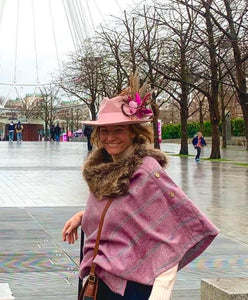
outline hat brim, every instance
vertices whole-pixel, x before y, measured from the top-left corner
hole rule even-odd
[[[93,121],[85,121],[81,122],[85,125],[98,126],[102,126],[119,125],[125,125],[139,123],[147,123],[152,121],[152,119],[140,119],[136,120],[129,120],[117,122],[115,120],[103,121],[99,120]]]

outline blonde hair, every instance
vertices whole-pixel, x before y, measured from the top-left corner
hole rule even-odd
[[[130,133],[134,133],[133,144],[142,144],[146,142],[152,143],[153,141],[153,131],[151,126],[149,125],[142,125],[139,123],[135,123],[131,124],[128,124],[129,129]],[[101,148],[102,146],[100,140],[100,127],[102,126],[96,126],[93,131],[91,137],[91,141],[97,148]],[[122,126],[124,125],[120,125],[118,126]]]

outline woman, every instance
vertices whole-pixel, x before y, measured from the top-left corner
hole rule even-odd
[[[131,94],[123,95],[110,99],[105,99],[101,104],[98,120],[83,122],[95,127],[92,137],[92,141],[96,148],[88,158],[84,166],[83,174],[90,190],[86,208],[84,212],[79,212],[66,222],[63,231],[63,240],[73,244],[78,237],[77,228],[81,225],[86,237],[84,248],[84,256],[80,266],[80,277],[84,278],[89,273],[100,217],[108,199],[114,199],[105,217],[98,254],[94,260],[96,271],[100,281],[97,295],[97,299],[117,300],[122,299],[134,300],[138,299],[161,300],[170,299],[171,292],[177,271],[201,254],[209,245],[219,232],[216,228],[194,205],[185,194],[171,179],[164,170],[168,158],[162,152],[151,147],[152,135],[149,126],[142,124],[149,122],[151,117],[151,111],[146,108],[146,103],[149,95]]]

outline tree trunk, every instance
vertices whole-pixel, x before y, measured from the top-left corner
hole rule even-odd
[[[230,5],[230,1],[226,0],[224,0],[228,18],[227,19],[229,24],[231,36],[230,40],[231,42],[233,51],[236,70],[237,86],[238,86],[237,91],[240,105],[243,113],[245,130],[246,144],[246,150],[248,150],[248,104],[247,85],[246,81],[247,81],[245,72],[244,70],[246,69],[244,64],[242,61],[241,56],[241,51],[238,40],[239,42],[237,27],[233,19],[232,10]]]
[[[188,135],[187,130],[188,110],[188,97],[189,89],[187,84],[188,80],[186,54],[186,47],[184,39],[182,37],[181,41],[180,52],[181,76],[183,80],[182,81],[180,85],[181,85],[181,96],[180,107],[181,127],[181,145],[180,154],[187,155],[188,155]]]
[[[185,118],[185,117],[181,115],[181,146],[180,153],[178,154],[187,155],[188,155],[188,141],[187,124],[187,118]]]
[[[89,107],[91,115],[92,120],[96,120],[96,116],[97,118],[96,113],[95,102],[97,102],[92,100]]]
[[[200,101],[199,104],[199,116],[200,132],[204,133],[203,132],[204,123],[203,108],[203,101]]]
[[[187,96],[185,94],[185,97],[186,99],[182,99],[181,104],[180,114],[181,118],[181,146],[180,153],[178,154],[188,155],[188,138],[187,127],[188,111],[187,100]]]
[[[221,108],[221,112],[222,128],[222,148],[227,148],[227,144],[226,127],[226,122],[225,107],[224,100],[223,85],[221,84],[220,88],[220,92]]]
[[[158,137],[158,120],[154,120],[153,123],[154,139],[154,148],[156,149],[160,149],[160,145]]]
[[[222,112],[222,148],[227,148],[227,144],[226,133],[226,124],[225,113]]]
[[[212,121],[212,145],[210,157],[212,159],[217,159],[221,158],[220,151],[220,146],[219,129],[219,121]]]
[[[44,140],[47,141],[49,140],[49,137],[47,135],[48,127],[48,123],[49,122],[45,121],[45,131]]]
[[[153,103],[152,101],[151,106],[153,113],[153,125],[154,141],[154,148],[156,149],[160,149],[160,145],[158,135],[158,123],[159,111],[158,106],[154,101]]]
[[[240,103],[244,119],[244,126],[246,142],[246,149],[248,152],[248,96],[247,94],[243,94],[243,97],[239,96],[240,100]]]
[[[218,159],[221,157],[220,152],[220,140],[219,127],[220,117],[218,103],[218,92],[219,88],[218,73],[218,63],[216,57],[216,46],[214,38],[214,33],[210,15],[211,15],[209,5],[212,3],[207,3],[203,1],[203,4],[205,8],[206,12],[205,16],[206,20],[206,24],[208,37],[209,49],[210,64],[211,80],[211,91],[208,97],[209,108],[210,112],[210,118],[212,129],[212,146],[210,158],[213,159]]]

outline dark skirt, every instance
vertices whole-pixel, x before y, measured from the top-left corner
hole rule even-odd
[[[97,300],[148,300],[148,299],[151,293],[152,287],[153,286],[151,286],[140,284],[136,282],[128,281],[127,284],[124,296],[122,296],[111,291],[107,285],[99,278],[99,283],[97,295]]]

